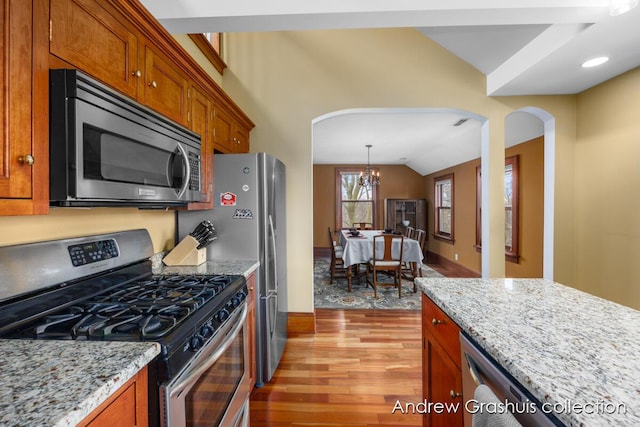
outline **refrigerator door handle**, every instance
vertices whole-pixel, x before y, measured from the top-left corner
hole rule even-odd
[[[270,240],[273,252],[273,263],[274,277],[276,285],[275,289],[277,289],[277,283],[279,282],[278,278],[278,274],[277,265],[278,267],[277,258],[277,252],[276,247],[275,232],[273,222],[273,218],[270,213],[268,217],[269,221],[270,235],[271,235]]]
[[[263,297],[265,301],[265,309],[267,313],[269,324],[269,334],[271,338],[276,330],[277,317],[278,305],[278,294],[275,292],[270,292],[267,296]],[[274,299],[273,304],[274,309],[272,313],[270,309],[271,307],[270,300]]]

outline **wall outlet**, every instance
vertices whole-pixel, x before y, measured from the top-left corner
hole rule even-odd
[[[459,255],[458,257],[458,253],[455,253],[454,256],[454,260],[457,261],[458,261]]]

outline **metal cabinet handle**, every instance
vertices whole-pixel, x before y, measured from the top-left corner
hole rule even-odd
[[[35,158],[30,154],[29,154],[25,156],[19,156],[18,158],[18,162],[21,164],[25,164],[25,163],[30,166],[32,166],[35,162]]]
[[[454,399],[462,396],[462,393],[455,392],[454,390],[450,390],[450,392],[449,394],[452,399]]]
[[[139,77],[137,78],[141,77],[142,74],[140,70],[136,70],[131,73],[133,77]]]
[[[442,324],[445,322],[442,320],[438,320],[435,318],[432,319],[432,324],[433,326],[437,326],[438,324]]]
[[[150,82],[149,81],[148,86],[155,88],[157,87],[157,82],[154,80]]]

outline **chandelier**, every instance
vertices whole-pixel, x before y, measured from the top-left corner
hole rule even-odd
[[[375,185],[379,185],[380,183],[379,171],[373,171],[370,166],[370,148],[373,146],[369,144],[366,145],[368,153],[367,156],[367,165],[365,170],[360,172],[359,181],[360,186],[370,188]]]

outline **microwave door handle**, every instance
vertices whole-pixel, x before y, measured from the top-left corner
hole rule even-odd
[[[178,149],[180,152],[184,160],[185,168],[186,172],[183,186],[180,190],[177,195],[178,199],[181,199],[186,192],[188,188],[190,181],[191,170],[190,166],[187,152],[181,144],[177,144]]]

